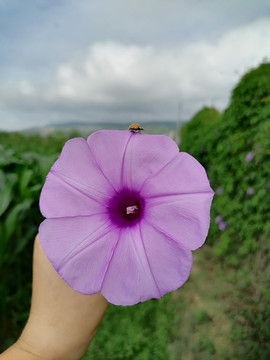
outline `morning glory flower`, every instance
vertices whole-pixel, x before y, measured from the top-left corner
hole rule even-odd
[[[219,216],[216,216],[215,220],[216,224],[218,224],[223,221],[223,219],[221,215],[217,215]]]
[[[252,161],[254,157],[254,153],[252,152],[250,152],[246,155],[245,160],[247,162],[248,162]]]
[[[219,228],[221,231],[225,231],[227,227],[227,223],[223,221],[219,222]]]
[[[223,188],[222,187],[218,187],[216,190],[216,194],[221,195],[223,192]]]
[[[115,130],[101,130],[90,135],[87,140],[80,138],[70,139],[64,146],[60,155],[47,176],[40,198],[40,209],[45,219],[41,224],[39,230],[39,239],[44,252],[55,269],[71,288],[83,294],[92,294],[100,292],[109,302],[119,305],[130,305],[153,298],[159,298],[168,292],[175,290],[182,286],[189,277],[192,266],[192,251],[202,246],[208,233],[210,218],[210,209],[213,193],[204,169],[199,162],[187,153],[180,152],[175,142],[165,135],[151,135]]]
[[[250,196],[254,195],[255,192],[253,188],[249,187],[246,192],[247,195]]]

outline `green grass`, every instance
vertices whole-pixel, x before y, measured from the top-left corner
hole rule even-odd
[[[194,264],[191,276],[184,288],[178,291],[173,294],[173,300],[178,312],[180,313],[180,320],[174,335],[175,339],[170,345],[170,360],[192,360],[209,359],[222,360],[233,359],[233,355],[234,349],[230,337],[232,326],[232,319],[230,316],[230,307],[232,306],[234,295],[234,285],[229,280],[230,269],[223,269],[221,265],[217,263],[211,248],[206,245],[201,249],[194,253]]]
[[[162,360],[169,360],[168,345],[172,331],[171,327],[173,316],[173,310],[170,305],[171,294],[168,294],[160,300],[152,300],[129,307],[123,307],[110,305],[97,334],[87,354],[84,358],[86,360],[114,360],[119,359],[132,360],[136,359],[141,360],[153,359]]]

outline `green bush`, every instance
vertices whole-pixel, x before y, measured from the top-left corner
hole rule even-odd
[[[181,132],[181,141],[180,150],[187,152],[195,157],[195,158],[200,159],[201,164],[205,167],[207,167],[212,156],[212,150],[215,146],[214,142],[218,140],[219,128],[221,115],[216,109],[212,108],[205,107],[197,113],[193,118],[182,127]]]
[[[242,302],[242,315],[245,319],[244,324],[236,324],[234,338],[244,344],[239,349],[238,359],[270,358],[270,332],[269,315],[270,291],[269,287],[270,273],[269,257],[270,253],[270,64],[262,64],[257,69],[249,71],[241,80],[233,91],[230,104],[220,118],[216,111],[216,117],[210,115],[215,113],[213,109],[202,109],[183,129],[181,135],[183,140],[180,147],[182,151],[190,151],[206,168],[212,187],[216,192],[213,203],[212,212],[212,222],[207,242],[212,245],[215,253],[223,262],[225,267],[231,266],[235,268],[235,281],[237,285],[236,291]],[[209,116],[209,122],[205,119]],[[236,314],[232,314],[236,320]]]

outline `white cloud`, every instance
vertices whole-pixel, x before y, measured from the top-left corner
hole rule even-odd
[[[20,111],[24,109],[28,111],[39,108],[46,112],[58,112],[60,117],[65,121],[65,113],[69,112],[84,120],[88,114],[99,114],[99,118],[103,116],[104,120],[117,119],[122,119],[128,120],[137,115],[142,119],[175,119],[179,101],[184,109],[185,117],[190,116],[203,105],[214,105],[222,109],[226,106],[232,88],[236,83],[241,75],[251,67],[257,66],[266,57],[270,58],[270,17],[226,33],[215,43],[200,42],[181,48],[165,48],[150,46],[127,45],[122,43],[112,42],[95,43],[89,49],[84,58],[76,62],[67,62],[63,64],[56,70],[54,78],[46,83],[33,84],[26,79],[17,84],[9,85],[9,91],[3,84],[0,90],[3,105],[7,108],[15,106]]]

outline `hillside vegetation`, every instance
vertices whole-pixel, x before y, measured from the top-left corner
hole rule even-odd
[[[230,105],[221,116],[215,109],[204,108],[183,128],[181,133],[182,139],[181,150],[189,152],[205,165],[212,186],[216,193],[213,203],[211,218],[212,222],[207,243],[212,246],[215,257],[220,260],[225,270],[232,269],[227,280],[235,285],[235,302],[240,302],[241,306],[236,306],[232,311],[231,316],[234,322],[232,339],[239,344],[237,358],[250,359],[268,359],[270,355],[270,290],[269,286],[270,276],[269,256],[270,252],[270,64],[262,64],[260,67],[247,73],[233,90]]]

